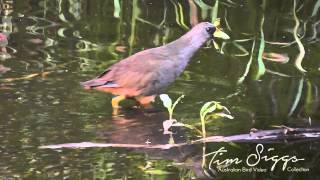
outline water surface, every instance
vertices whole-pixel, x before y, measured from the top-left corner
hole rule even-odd
[[[208,135],[230,135],[248,133],[251,128],[262,129],[272,129],[274,125],[286,125],[292,127],[303,127],[318,126],[320,117],[319,108],[319,34],[319,1],[295,1],[280,1],[273,0],[255,1],[234,1],[227,0],[217,1],[135,0],[131,1],[75,0],[61,0],[7,1],[1,2],[2,30],[9,37],[8,53],[1,56],[0,64],[12,69],[0,75],[0,132],[1,151],[0,174],[2,178],[31,179],[175,179],[209,178],[208,174],[204,174],[201,167],[202,145],[186,146],[166,151],[157,150],[110,148],[71,149],[58,151],[37,149],[42,145],[89,141],[90,142],[143,144],[148,140],[153,144],[167,144],[170,136],[162,134],[162,121],[169,117],[158,98],[155,104],[157,111],[151,112],[129,107],[135,102],[124,102],[125,109],[120,117],[113,117],[110,102],[112,95],[91,91],[84,91],[78,83],[93,77],[110,65],[140,50],[163,45],[181,36],[193,25],[202,21],[210,21],[216,17],[220,17],[224,31],[230,35],[231,39],[227,41],[216,40],[223,51],[215,50],[211,44],[205,45],[194,57],[187,69],[166,92],[174,99],[184,94],[183,102],[177,106],[173,117],[182,122],[192,124],[199,121],[199,110],[206,101],[216,100],[229,108],[235,118],[231,120],[227,119],[216,119],[207,125]],[[217,173],[217,177],[223,179],[319,179],[319,141],[304,141],[299,143],[283,143],[265,145],[277,149],[276,154],[280,156],[287,154],[306,158],[294,166],[310,168],[309,173],[298,173],[282,172],[280,165],[274,172],[260,173]],[[243,159],[255,150],[256,143],[206,143],[207,153],[225,146],[228,150],[227,158],[236,157]],[[263,60],[266,71],[263,75],[258,73],[264,68],[258,61],[263,44],[265,53],[277,53],[286,54],[290,59],[288,63],[281,63]],[[296,33],[306,51],[301,66],[308,72],[302,73],[295,65],[295,60],[300,51],[294,37],[294,29],[296,22],[294,16],[294,7],[299,23]],[[196,138],[195,134],[186,129],[178,128],[174,136],[176,143]],[[243,76],[251,55],[252,61],[249,72],[242,83],[238,83],[239,78]],[[270,168],[270,164],[262,162],[261,167]],[[252,54],[253,41],[255,45]]]

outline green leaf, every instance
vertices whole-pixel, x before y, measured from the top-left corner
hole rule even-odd
[[[263,1],[263,14],[261,19],[260,28],[261,39],[259,48],[257,61],[258,65],[257,73],[256,74],[254,78],[255,80],[259,80],[261,76],[265,74],[266,70],[265,66],[263,62],[262,57],[265,47],[264,31],[263,30],[264,22],[265,18],[264,15],[265,5],[265,1]]]
[[[218,29],[214,32],[213,36],[217,38],[220,38],[226,40],[231,38],[225,33],[222,31],[222,30]]]
[[[211,17],[211,22],[215,22],[215,21],[217,18],[219,6],[219,0],[216,0],[215,5],[213,7]]]
[[[209,113],[211,113],[217,109],[217,103],[215,102],[214,101],[214,105],[213,105],[207,109],[206,114]]]
[[[255,81],[256,80],[260,79],[261,76],[265,74],[266,69],[262,59],[262,55],[264,51],[265,45],[264,36],[262,31],[261,30],[262,35],[261,33],[261,38],[259,50],[258,55],[257,62],[258,60],[258,68],[257,73],[255,77]]]
[[[114,0],[114,16],[115,18],[119,18],[120,16],[121,7],[120,4],[119,0]]]
[[[223,113],[216,113],[215,115],[219,116],[220,117],[224,117],[230,119],[234,119],[234,117],[232,115]]]
[[[203,114],[213,102],[214,101],[209,101],[211,102],[206,102],[202,107],[200,111],[200,115],[202,116]]]
[[[213,42],[214,47],[216,50],[220,50],[220,46],[214,41]]]
[[[168,95],[166,94],[161,94],[160,97],[161,101],[162,101],[164,106],[168,109],[171,109],[172,105],[172,101]]]

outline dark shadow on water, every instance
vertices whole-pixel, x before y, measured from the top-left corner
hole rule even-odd
[[[106,119],[106,123],[112,123],[112,130],[108,129],[97,133],[105,139],[106,143],[127,144],[144,144],[148,143],[151,145],[168,144],[170,141],[170,136],[174,141],[174,143],[183,143],[188,141],[187,133],[180,128],[174,129],[172,135],[163,135],[162,122],[168,118],[168,113],[159,109],[150,109],[148,110],[136,109],[130,108],[132,109],[126,109],[121,116],[113,117],[110,119]],[[203,171],[202,165],[202,146],[198,145],[187,145],[182,147],[172,148],[167,150],[153,149],[134,149],[135,152],[141,153],[145,153],[153,159],[163,159],[172,161],[182,167],[190,170],[199,178],[209,178]]]

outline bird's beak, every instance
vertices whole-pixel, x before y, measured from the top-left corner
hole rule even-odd
[[[213,35],[215,38],[219,38],[227,40],[228,39],[230,39],[230,37],[220,29],[216,28],[216,30]]]
[[[213,37],[217,38],[226,39],[224,40],[229,39],[231,38],[225,33],[221,30],[220,25],[220,18],[217,18],[213,24],[216,28],[216,30],[213,35]]]

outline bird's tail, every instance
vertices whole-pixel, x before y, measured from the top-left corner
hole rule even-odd
[[[117,84],[112,81],[107,81],[100,78],[97,78],[83,82],[79,83],[86,89],[90,89],[101,86],[102,88],[102,86],[108,88],[113,88],[120,87]]]
[[[91,87],[89,82],[91,81],[86,81],[84,82],[80,82],[80,85],[84,87],[84,89],[92,89],[92,87]]]

